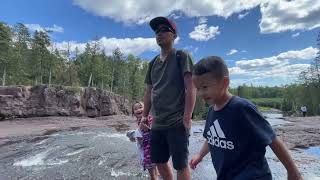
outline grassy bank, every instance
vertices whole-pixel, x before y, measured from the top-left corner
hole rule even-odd
[[[248,99],[252,102],[257,106],[260,107],[259,110],[270,110],[272,108],[277,109],[281,109],[282,104],[283,100],[283,98],[254,98],[252,99]]]

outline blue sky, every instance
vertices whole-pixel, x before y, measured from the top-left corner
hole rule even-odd
[[[196,62],[203,57],[211,55],[218,55],[225,59],[230,69],[232,86],[243,84],[264,85],[272,86],[288,84],[295,81],[299,72],[306,69],[317,54],[316,39],[320,29],[320,0],[297,0],[293,1],[277,0],[216,0],[210,1],[188,0],[164,0],[157,2],[146,0],[121,0],[32,0],[28,1],[18,0],[2,0],[0,8],[0,20],[12,25],[19,22],[25,24],[31,31],[49,29],[53,31],[51,35],[53,46],[61,50],[65,49],[68,41],[74,51],[76,46],[83,52],[85,43],[89,42],[95,39],[99,41],[108,55],[118,46],[125,54],[133,54],[147,60],[159,53],[159,49],[155,41],[153,33],[148,25],[149,20],[157,16],[166,16],[175,21],[178,27],[179,37],[176,41],[175,48],[188,50]]]

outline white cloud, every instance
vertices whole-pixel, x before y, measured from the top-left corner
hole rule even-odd
[[[182,14],[174,13],[170,14],[168,17],[171,19],[178,19],[182,17]]]
[[[208,20],[206,17],[203,17],[199,18],[199,24],[206,24]]]
[[[45,31],[45,29],[38,24],[25,24],[26,27],[31,31]]]
[[[233,75],[239,75],[246,74],[246,71],[238,67],[233,67],[229,68],[229,73]]]
[[[158,49],[158,47],[156,43],[154,38],[136,38],[132,39],[128,38],[122,39],[111,38],[109,39],[104,37],[100,39],[100,41],[104,48],[105,48],[106,54],[111,54],[111,52],[116,48],[114,47],[119,47],[124,54],[132,53],[137,55],[140,54],[145,51],[152,51]]]
[[[121,52],[125,54],[127,54],[131,53],[135,55],[138,55],[144,52],[149,51],[155,51],[159,49],[158,44],[157,46],[155,38],[123,38],[125,39],[109,38],[103,37],[98,40],[98,42],[107,55],[111,55],[113,51],[117,48],[120,48]],[[84,52],[85,50],[86,43],[79,43],[75,41],[70,41],[69,43],[71,52],[74,53],[76,48],[77,47],[80,53]],[[60,50],[66,50],[68,46],[68,42],[64,41],[63,42],[55,43],[55,46]],[[92,43],[95,41],[91,41],[88,43]]]
[[[318,50],[317,48],[309,47],[301,50],[291,51],[289,51],[285,52],[278,55],[277,58],[281,59],[294,60],[310,60],[316,57]]]
[[[207,41],[211,39],[215,39],[216,36],[220,34],[219,27],[220,26],[209,26],[208,28],[207,24],[200,24],[194,28],[194,31],[190,32],[189,35],[190,38],[195,40],[198,41]]]
[[[107,1],[103,0],[74,0],[73,3],[88,11],[98,16],[107,17],[113,19],[116,21],[127,23],[133,23],[142,24],[149,21],[154,17],[163,15],[168,16],[175,10],[175,6],[171,3],[173,2],[168,0],[159,1],[139,0],[141,1],[129,0],[124,1],[112,0]]]
[[[291,37],[295,38],[299,36],[301,34],[299,32],[291,35],[293,36]]]
[[[195,47],[191,45],[189,46],[187,46],[183,48],[185,50],[189,52],[189,54],[190,52],[192,56],[195,55],[195,52],[196,54],[199,48],[197,47]]]
[[[151,51],[155,51],[159,50],[159,47],[156,42],[155,38],[143,38],[139,37],[135,38],[125,38],[121,39],[115,38],[110,38],[102,37],[97,41],[101,48],[107,55],[111,55],[113,51],[117,48],[120,48],[121,52],[127,55],[131,53],[135,55],[138,55],[144,52]],[[82,43],[74,41],[70,41],[69,43],[69,47],[72,54],[75,53],[76,48],[78,48],[80,54],[81,53],[85,51],[86,43]],[[62,42],[57,42],[53,44],[54,48],[56,48],[61,51],[66,51],[68,47],[68,42],[64,41]],[[175,45],[179,42],[180,38],[179,36],[175,41]],[[95,42],[94,41],[90,41],[87,43],[91,44]],[[52,47],[48,48],[52,50]]]
[[[320,0],[302,0],[288,1],[280,0],[282,1],[276,0],[270,0],[261,5],[261,12],[262,16],[260,24],[260,31],[263,33],[270,33],[281,32],[291,30],[310,30],[315,28],[320,27]]]
[[[49,31],[63,33],[64,31],[63,27],[59,26],[55,24],[51,27],[42,27],[41,25],[37,24],[25,24],[26,27],[31,31]]]
[[[227,54],[228,56],[231,55],[232,55],[238,52],[239,51],[235,49],[231,49]]]
[[[246,70],[253,69],[266,68],[273,67],[277,65],[281,65],[288,64],[288,63],[289,62],[280,60],[275,57],[271,57],[267,58],[260,59],[248,60],[241,60],[236,62],[236,65],[242,69],[248,69]]]
[[[293,64],[289,65],[283,66],[280,68],[274,68],[270,71],[266,71],[262,74],[260,75],[263,77],[288,77],[286,78],[293,77],[297,77],[300,73],[301,72],[305,70],[310,67],[310,64]]]
[[[244,10],[250,9],[259,5],[262,0],[253,0],[249,1],[241,0],[227,0],[229,1],[221,0],[209,1],[187,0],[176,0],[173,2],[170,0],[155,1],[143,0],[138,1],[132,0],[121,1],[113,0],[103,1],[105,0],[73,0],[74,4],[96,15],[109,18],[126,23],[134,23],[141,24],[147,22],[152,18],[158,16],[169,16],[173,12],[181,12],[189,17],[211,16],[214,15],[221,16],[226,18],[234,13],[238,13]]]
[[[217,0],[213,1],[183,0],[175,0],[174,4],[171,0],[154,1],[144,0],[137,1],[133,0],[120,1],[116,0],[74,0],[74,4],[96,15],[113,19],[119,22],[142,24],[150,21],[151,18],[158,16],[168,16],[173,13],[180,12],[188,17],[217,16],[227,18],[234,14],[246,11],[246,13],[238,15],[238,18],[242,18],[249,13],[248,10],[259,7],[261,12],[260,31],[263,33],[273,33],[291,30],[310,30],[320,26],[320,20],[319,16],[320,8],[320,0],[297,0],[293,1],[277,0]]]
[[[240,14],[238,15],[238,19],[242,19],[250,13],[248,12],[244,12],[246,13]]]
[[[49,31],[56,32],[58,32],[63,33],[64,31],[63,27],[59,26],[58,26],[54,24],[53,27],[46,27],[45,29]]]
[[[259,59],[247,60],[240,60],[235,62],[236,66],[229,68],[229,70],[231,77],[232,86],[237,86],[246,83],[246,84],[263,85],[276,85],[287,84],[297,80],[299,74],[303,71],[310,67],[309,61],[316,57],[317,49],[312,47],[309,47],[301,50],[289,51],[281,53],[278,55]],[[304,59],[305,63],[303,61]]]
[[[260,69],[259,71],[251,70],[244,70],[238,67],[229,68],[229,71],[231,75],[231,86],[234,87],[244,84],[252,84],[256,86],[258,85],[271,86],[289,84],[297,80],[299,75],[302,71],[307,70],[310,66],[310,64],[290,64],[292,65],[288,65],[280,66],[276,68],[272,68]]]
[[[260,59],[246,60],[241,60],[236,62],[236,66],[237,66],[243,69],[255,69],[272,67],[277,66],[285,65],[289,63],[289,61],[296,60],[310,60],[316,57],[317,52],[318,52],[317,48],[309,47],[302,50],[294,51],[290,51],[284,52],[276,56],[269,57]]]

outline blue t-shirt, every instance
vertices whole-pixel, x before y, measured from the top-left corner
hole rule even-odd
[[[217,180],[226,180],[233,179],[240,180],[263,179],[272,179],[271,173],[265,157],[266,147],[271,144],[276,135],[270,125],[258,111],[254,105],[248,101],[237,96],[233,96],[223,109],[215,112],[211,106],[209,110],[203,135],[207,139],[211,155],[212,161],[217,173]]]

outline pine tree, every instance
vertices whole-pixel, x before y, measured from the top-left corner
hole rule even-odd
[[[2,86],[5,86],[8,72],[10,69],[12,64],[10,56],[11,55],[12,45],[12,33],[10,27],[8,26],[4,23],[0,22],[0,66],[1,64],[0,68],[2,73]]]
[[[47,49],[50,45],[50,39],[47,33],[48,32],[39,31],[35,31],[31,46],[32,48],[32,52],[31,56],[32,56],[31,62],[32,62],[30,69],[30,73],[31,75],[34,79],[35,80],[35,84],[37,84],[39,80],[42,85],[44,77],[49,77],[50,69],[48,61],[49,61],[49,55],[50,53],[48,49]]]
[[[14,27],[15,40],[14,45],[15,68],[16,69],[15,74],[15,84],[29,84],[29,75],[27,72],[26,64],[29,64],[30,56],[30,49],[31,39],[30,34],[27,28],[24,24],[20,23],[17,23]]]

